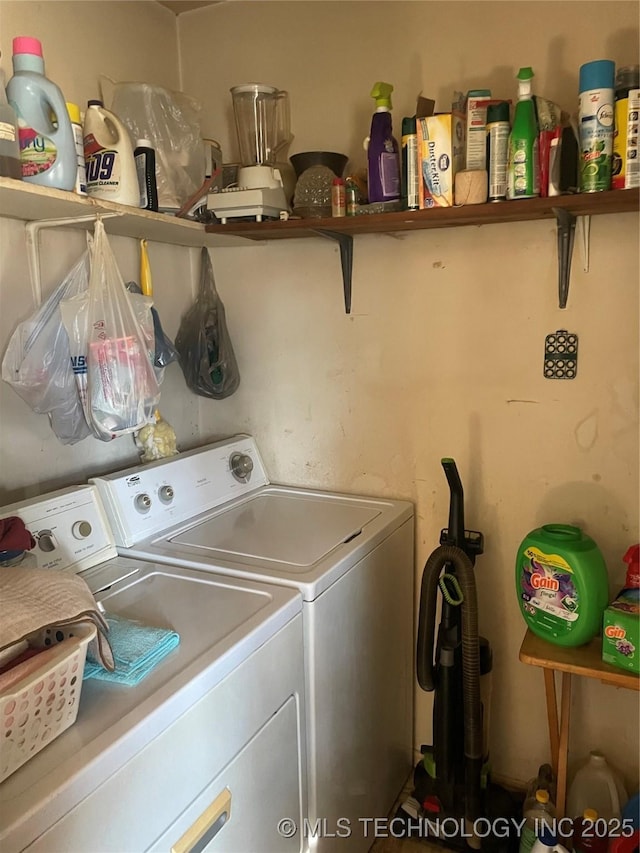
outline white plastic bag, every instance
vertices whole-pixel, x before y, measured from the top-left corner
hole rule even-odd
[[[70,354],[69,341],[61,319],[60,308],[61,301],[85,293],[88,286],[89,276],[89,254],[87,250],[58,287],[31,317],[19,324],[11,337],[2,362],[2,377],[36,413],[48,413],[53,431],[63,444],[74,444],[91,434],[77,390]]]
[[[146,335],[138,318],[130,296],[127,292],[105,233],[102,221],[97,219],[91,255],[91,270],[87,300],[80,298],[64,302],[61,307],[63,319],[69,337],[72,359],[87,420],[98,438],[105,440],[136,431],[153,420],[154,410],[160,398],[160,392],[150,359],[154,351],[152,318]],[[152,301],[147,297],[136,297],[144,306],[149,319]]]
[[[200,108],[198,102],[183,93],[170,91],[162,87],[143,82],[115,82],[106,76],[100,76],[100,83],[105,103],[129,129],[133,140],[143,138],[149,139],[156,153],[156,171],[159,206],[161,210],[178,210],[198,189],[204,181],[205,165],[204,145],[202,141],[199,116]]]

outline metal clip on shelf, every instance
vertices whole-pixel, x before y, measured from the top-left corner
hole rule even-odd
[[[351,314],[352,284],[353,248],[353,239],[352,235],[332,231],[324,229],[313,229],[314,233],[335,241],[339,244],[342,275],[344,296],[345,314]]]

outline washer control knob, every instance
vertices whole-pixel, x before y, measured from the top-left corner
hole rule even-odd
[[[134,505],[139,512],[144,513],[148,512],[151,507],[151,499],[148,494],[142,493],[137,495],[134,501]]]
[[[159,493],[160,500],[165,503],[169,503],[173,500],[174,496],[174,491],[172,486],[168,485],[165,485],[160,488]]]
[[[240,453],[236,453],[231,456],[230,462],[231,472],[236,479],[241,482],[247,482],[249,479],[254,466],[253,461],[249,455]]]
[[[55,550],[56,546],[55,538],[50,530],[44,530],[39,532],[38,537],[38,545],[41,550],[45,552],[51,552]]]
[[[72,532],[73,536],[77,539],[85,539],[89,537],[92,531],[92,525],[87,521],[80,521],[73,524],[72,528]]]

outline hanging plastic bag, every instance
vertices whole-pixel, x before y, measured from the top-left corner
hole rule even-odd
[[[77,390],[67,334],[61,319],[60,308],[61,301],[85,293],[89,283],[89,252],[86,251],[51,295],[30,318],[19,324],[11,337],[2,362],[2,377],[35,412],[49,415],[52,430],[63,444],[74,444],[91,434]]]
[[[157,377],[163,377],[162,369],[171,363],[178,360],[178,353],[170,339],[163,330],[159,316],[155,308],[151,306],[151,314],[153,325],[153,331],[154,341],[152,362],[155,369]],[[127,291],[138,296],[143,295],[140,287],[136,282],[130,281],[125,284]],[[158,378],[160,384],[163,378]]]
[[[153,356],[152,322],[146,335],[132,303],[133,299],[127,292],[105,233],[102,221],[97,219],[91,255],[91,270],[87,300],[71,300],[62,304],[62,316],[69,336],[72,355],[75,359],[76,372],[87,419],[97,437],[106,440],[135,431],[151,421],[161,393],[150,360]],[[149,318],[151,299],[139,296],[134,298],[144,301]]]
[[[201,252],[201,273],[199,291],[195,302],[183,317],[175,342],[181,365],[188,387],[199,395],[215,399],[222,399],[234,393],[240,382],[240,375],[226,324],[224,306],[216,290],[210,258],[207,249],[203,248]]]

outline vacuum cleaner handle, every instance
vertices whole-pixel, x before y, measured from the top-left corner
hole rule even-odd
[[[441,462],[450,488],[450,500],[448,530],[447,544],[465,550],[464,494],[462,484],[454,458],[443,458]]]

